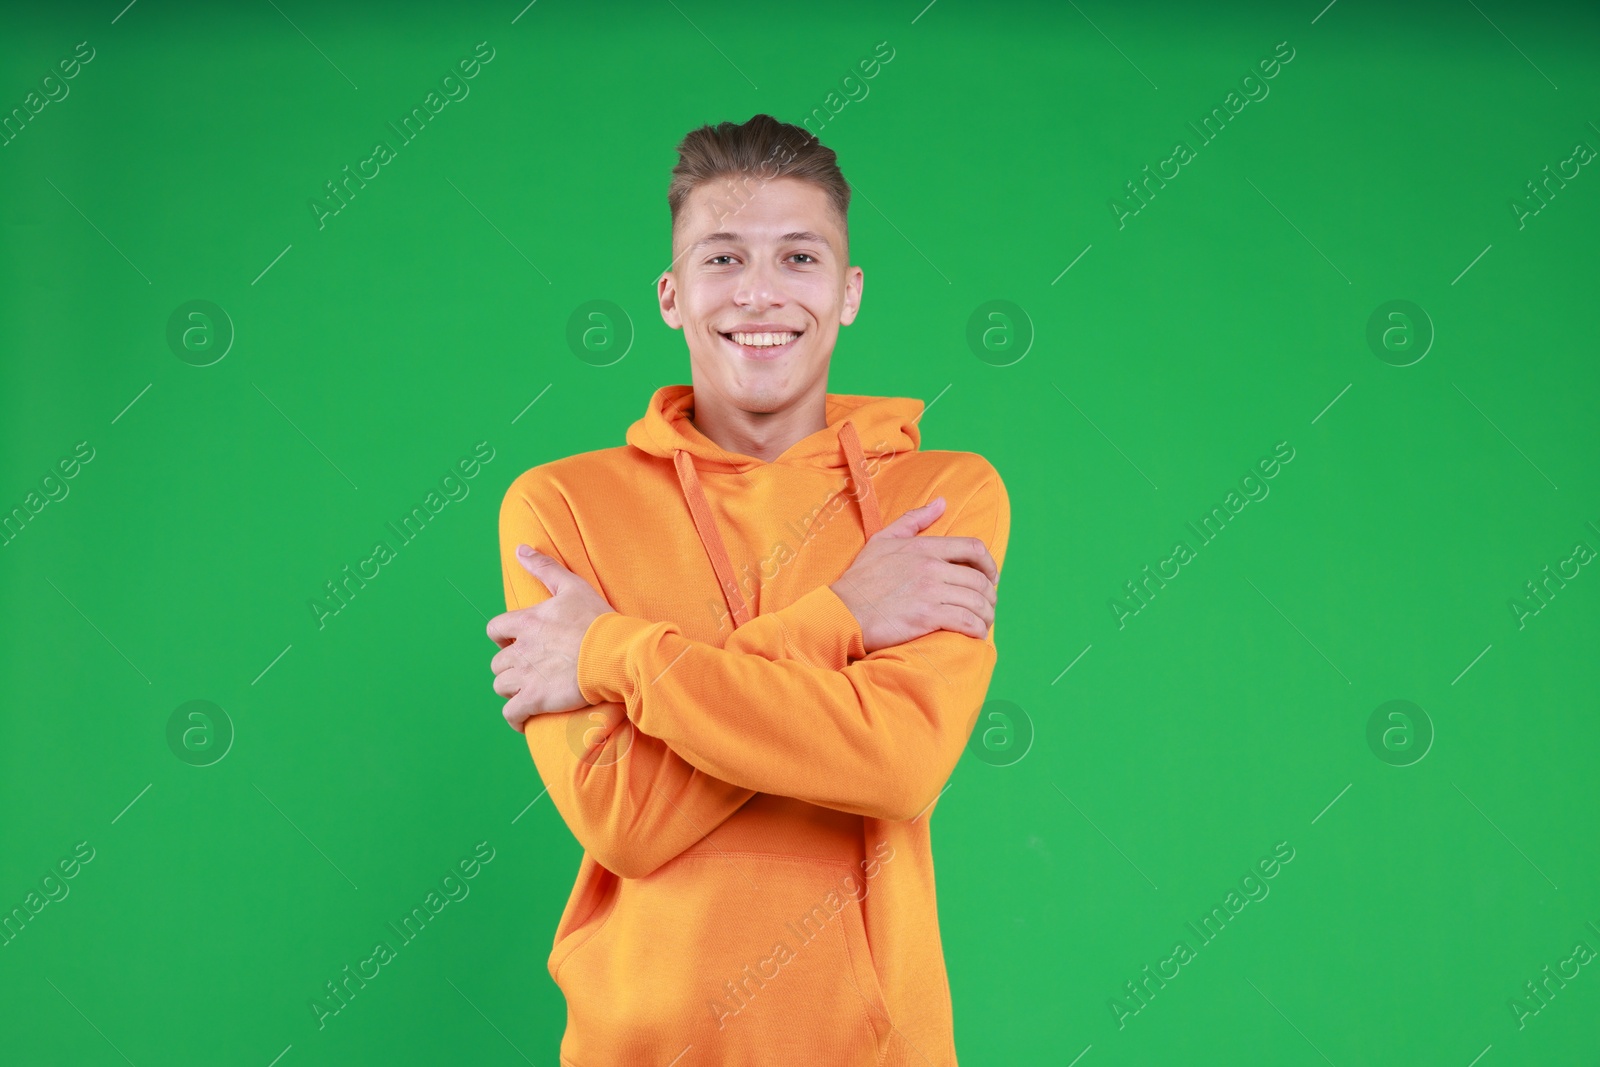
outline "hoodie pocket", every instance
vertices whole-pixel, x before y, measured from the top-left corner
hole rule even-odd
[[[561,1052],[574,1063],[669,1062],[693,1045],[697,1062],[740,1063],[811,1062],[835,1065],[876,1064],[892,1030],[856,896],[866,885],[849,864],[745,852],[705,852],[682,855],[643,879],[620,879],[612,906],[594,926],[572,932],[576,944],[564,951],[554,975],[568,1002],[568,1026]]]

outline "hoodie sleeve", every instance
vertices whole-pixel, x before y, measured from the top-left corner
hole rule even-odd
[[[754,795],[754,790],[732,785],[688,763],[664,742],[631,724],[619,702],[597,701],[594,706],[565,713],[532,716],[523,729],[531,756],[555,806],[581,845],[601,866],[623,877],[643,877],[704,838]],[[789,654],[833,670],[866,654],[857,622],[841,600],[824,586],[781,610],[763,615],[736,629],[726,646],[745,654],[775,658]],[[570,568],[518,486],[514,485],[503,499],[498,526],[507,611],[525,608],[548,599],[551,593],[517,561],[516,546],[526,543]]]
[[[773,659],[689,640],[672,622],[651,622],[614,612],[599,616],[585,633],[579,656],[578,682],[587,700],[621,702],[639,731],[659,738],[698,769],[739,786],[877,818],[911,821],[933,803],[959,758],[979,714],[997,658],[993,627],[983,640],[943,629],[863,657],[839,669],[791,658]],[[1002,479],[991,470],[989,478],[965,501],[948,524],[937,523],[927,532],[983,538],[998,566],[1003,564],[1009,535],[1009,501]]]

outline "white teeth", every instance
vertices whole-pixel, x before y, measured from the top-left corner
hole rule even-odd
[[[764,332],[760,333],[736,333],[729,334],[736,343],[752,347],[771,347],[783,345],[797,338],[798,334],[793,332],[777,333]]]

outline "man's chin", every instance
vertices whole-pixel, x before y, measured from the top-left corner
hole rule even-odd
[[[733,407],[746,412],[766,414],[781,411],[799,402],[815,379],[794,356],[767,362],[746,360],[719,353],[716,357],[693,364],[698,391],[715,393]],[[826,378],[826,365],[819,372]]]
[[[793,391],[752,384],[734,395],[730,398],[740,410],[754,414],[770,414],[781,411],[791,405],[794,399]]]

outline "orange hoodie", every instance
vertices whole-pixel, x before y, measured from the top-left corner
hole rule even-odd
[[[952,1010],[938,923],[928,819],[977,719],[997,658],[994,641],[943,630],[867,655],[855,617],[830,588],[875,532],[908,510],[943,494],[947,510],[924,534],[978,536],[1002,565],[1009,535],[1009,501],[999,473],[974,452],[918,451],[921,400],[827,394],[826,425],[769,462],[724,450],[694,428],[692,386],[659,388],[621,445],[547,462],[520,474],[504,496],[498,527],[508,611],[531,606],[551,595],[515,558],[516,545],[528,543],[591,583],[613,607],[585,631],[577,667],[579,688],[592,707],[528,719],[525,739],[551,799],[585,851],[547,964],[569,1007],[560,1063],[572,1067],[611,1065],[955,1065]]]

